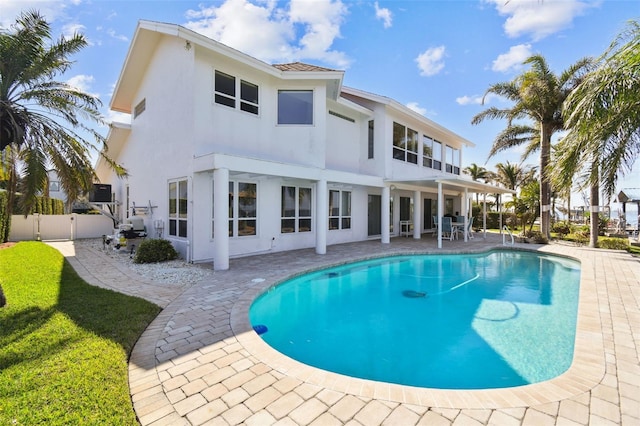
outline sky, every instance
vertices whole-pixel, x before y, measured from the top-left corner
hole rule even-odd
[[[492,170],[497,162],[520,163],[522,150],[516,148],[490,158],[488,154],[495,137],[507,124],[502,120],[489,120],[472,126],[471,119],[489,106],[508,107],[506,100],[484,95],[490,85],[511,80],[527,68],[521,63],[532,54],[542,54],[555,74],[559,74],[582,58],[600,56],[630,20],[640,20],[640,0],[367,0],[221,0],[213,1],[165,0],[111,1],[103,0],[0,0],[0,27],[8,28],[22,11],[36,9],[51,23],[55,38],[79,32],[87,38],[90,45],[73,57],[75,64],[59,78],[100,98],[106,120],[129,122],[129,117],[109,111],[108,106],[139,19],[179,24],[271,64],[299,61],[345,71],[344,85],[391,98],[455,132],[477,145],[463,152],[463,168],[474,163]],[[640,187],[640,159],[620,182],[618,189]],[[535,155],[524,163],[537,166],[539,160]],[[575,198],[572,203],[579,205],[583,200]],[[109,129],[98,129],[104,136]]]

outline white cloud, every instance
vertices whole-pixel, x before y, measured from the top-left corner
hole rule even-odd
[[[383,24],[384,28],[390,28],[392,25],[392,12],[387,8],[380,8],[378,3],[377,0],[374,4],[375,9],[376,13],[376,18],[383,21]]]
[[[521,45],[512,46],[507,53],[501,54],[493,61],[492,68],[493,71],[504,72],[514,69],[518,69],[522,67],[524,61],[532,55],[531,44],[519,44]]]
[[[63,35],[65,38],[69,38],[73,37],[76,33],[81,34],[83,34],[86,28],[84,25],[77,23],[73,23],[71,24],[67,24],[62,27],[62,31]]]
[[[503,26],[506,34],[510,37],[517,37],[528,33],[534,41],[540,40],[548,36],[571,26],[574,18],[584,13],[588,8],[598,6],[601,1],[571,0],[513,0],[509,1],[501,0],[484,0],[493,5],[500,14],[508,17]]]
[[[445,46],[440,46],[438,47],[430,48],[416,57],[416,61],[420,70],[420,75],[425,76],[430,76],[438,74],[444,67]]]
[[[337,67],[347,68],[350,62],[345,53],[330,49],[333,43],[340,36],[340,28],[348,11],[340,0],[318,0],[313,2],[312,7],[308,1],[300,0],[291,0],[287,8],[279,7],[276,1],[257,1],[253,3],[249,0],[227,0],[219,6],[203,7],[199,10],[189,10],[186,16],[190,19],[186,27],[257,58],[269,62],[287,62],[301,60],[319,60]]]
[[[427,112],[427,109],[419,106],[420,105],[416,102],[410,102],[406,104],[406,108],[407,107],[415,112],[424,116]]]
[[[18,18],[23,11],[37,10],[49,22],[55,21],[61,17],[68,2],[61,0],[51,0],[47,1],[37,0],[0,0],[0,27],[6,28],[15,23],[16,18]]]
[[[481,95],[474,95],[470,96],[466,95],[456,98],[456,102],[460,105],[480,105],[487,104],[494,100],[498,100],[502,99],[501,97],[492,93],[489,93],[483,96]]]
[[[127,36],[119,34],[117,34],[115,30],[110,28],[106,31],[109,36],[115,39],[120,41],[127,42],[129,41],[129,38]]]
[[[85,93],[90,94],[95,97],[97,97],[100,95],[90,93],[91,87],[95,80],[93,76],[80,74],[70,78],[67,82],[67,84]]]

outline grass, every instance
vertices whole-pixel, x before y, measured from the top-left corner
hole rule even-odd
[[[8,304],[0,310],[0,424],[28,425],[37,424],[89,424],[134,425],[138,424],[130,399],[127,362],[133,346],[142,332],[160,311],[159,307],[147,301],[89,285],[80,278],[57,250],[38,242],[21,242],[10,248],[0,250],[0,279]]]

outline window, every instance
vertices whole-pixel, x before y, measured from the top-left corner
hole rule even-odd
[[[278,90],[278,124],[305,125],[313,125],[313,91],[309,90]]]
[[[460,152],[459,150],[449,146],[446,146],[446,172],[460,175]]]
[[[50,181],[49,184],[49,191],[52,192],[59,192],[60,190],[60,182],[58,181]]]
[[[351,191],[333,190],[329,190],[329,230],[347,229],[351,228]]]
[[[169,182],[169,235],[186,238],[187,236],[187,224],[188,202],[187,180],[181,180],[177,181]]]
[[[312,211],[311,207],[312,201],[312,195],[311,188],[301,188],[290,186],[283,186],[281,198],[281,233],[307,232],[311,232],[311,221]]]
[[[134,113],[133,117],[134,119],[136,118],[145,111],[146,107],[146,98],[143,99],[137,104],[134,109]]]
[[[437,170],[442,170],[442,144],[434,139],[433,142],[433,168]]]
[[[368,123],[368,159],[373,159],[374,157],[374,120],[370,120]]]
[[[253,183],[237,182],[229,182],[229,236],[245,236],[256,235],[257,213],[257,184]]]
[[[416,164],[418,160],[418,147],[419,143],[418,138],[418,132],[412,129],[406,127],[398,123],[394,122],[393,127],[393,158],[399,160]]]
[[[423,135],[423,167],[433,168],[433,139],[428,136]]]
[[[235,77],[221,72],[219,71],[215,71],[215,102],[219,104],[227,106],[235,109],[235,98],[236,94],[235,81]]]
[[[241,95],[240,110],[251,113],[257,115],[259,111],[258,102],[258,86],[254,84],[241,80]]]
[[[228,74],[219,71],[215,71],[215,94],[214,98],[216,103],[236,109],[236,95],[239,91],[240,95],[239,106],[240,104],[240,110],[258,115],[259,111],[259,93],[258,86],[244,80],[240,80],[240,85],[239,90],[236,86],[236,78]]]

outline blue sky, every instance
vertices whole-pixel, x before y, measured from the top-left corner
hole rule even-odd
[[[475,163],[491,168],[498,162],[520,162],[521,151],[513,150],[488,160],[487,156],[495,136],[506,124],[501,121],[488,121],[475,126],[471,125],[471,118],[486,107],[505,105],[501,99],[489,98],[481,105],[482,96],[491,84],[510,80],[523,70],[522,61],[532,54],[542,54],[557,74],[584,56],[599,56],[631,19],[640,19],[640,2],[636,0],[396,0],[389,1],[349,0],[229,0],[207,1],[167,0],[112,1],[90,0],[0,0],[0,25],[6,28],[22,10],[37,9],[51,22],[56,36],[78,31],[86,35],[90,45],[74,58],[77,63],[61,78],[101,98],[106,118],[125,122],[129,119],[108,111],[109,102],[138,20],[143,19],[180,24],[269,63],[301,61],[346,71],[344,84],[395,99],[475,143],[477,148],[465,150],[463,166]],[[636,164],[634,172],[627,175],[619,187],[640,187],[640,164]],[[538,158],[530,158],[526,163],[537,164]]]

